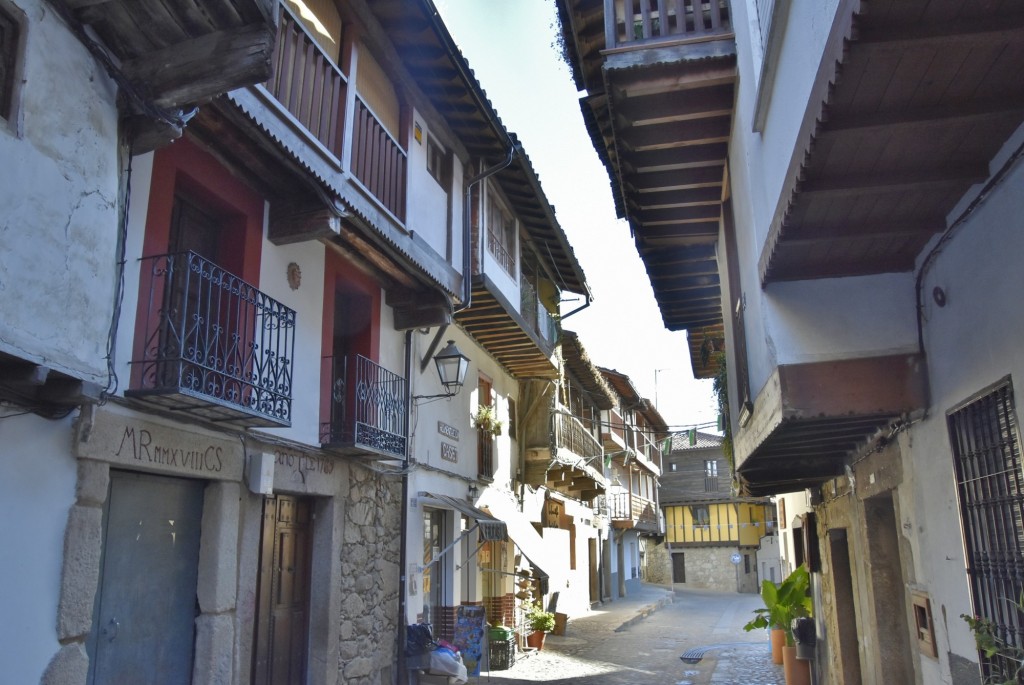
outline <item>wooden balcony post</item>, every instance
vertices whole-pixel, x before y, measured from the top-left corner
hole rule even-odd
[[[617,28],[615,0],[604,0],[604,7],[605,31],[605,44],[606,49],[617,47]]]

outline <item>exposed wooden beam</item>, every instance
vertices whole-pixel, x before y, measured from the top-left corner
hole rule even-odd
[[[1024,114],[1024,97],[1006,97],[986,100],[951,103],[936,106],[897,111],[861,113],[855,112],[844,112],[828,115],[816,137],[820,140],[853,132],[867,134],[899,129],[915,129],[922,126],[937,125],[945,125],[1012,114]]]
[[[121,68],[131,81],[140,85],[151,95],[156,106],[171,107],[196,103],[237,88],[266,80],[271,74],[270,58],[274,48],[274,29],[263,23],[256,23],[244,27],[210,33],[125,62]]]
[[[615,107],[615,117],[623,122],[622,127],[644,123],[679,121],[730,116],[733,110],[734,90],[733,85],[721,85],[710,88],[695,89],[658,94],[640,95],[626,99]]]
[[[721,215],[721,206],[717,204],[707,205],[643,209],[639,214],[640,221],[646,225],[665,223],[705,223],[711,221],[717,221]],[[645,231],[645,235],[649,237],[649,233]]]
[[[670,189],[677,190],[704,188],[717,188],[720,196],[723,179],[723,167],[700,167],[674,170],[638,173],[629,177],[627,181],[632,192],[643,192],[640,196],[631,199],[641,204],[648,204],[644,200],[647,192],[666,192]]]
[[[871,50],[902,50],[924,47],[946,50],[956,47],[985,47],[1003,43],[1021,43],[1024,39],[1024,14],[999,13],[999,15],[975,19],[964,19],[953,22],[894,25],[862,26],[855,36],[854,46]]]
[[[715,143],[720,143],[729,141],[731,125],[728,116],[687,122],[673,122],[632,127],[619,131],[617,135],[630,150],[637,150],[661,148],[684,145]]]
[[[715,184],[703,187],[668,190],[661,190],[649,192],[640,192],[630,198],[638,207],[653,208],[663,206],[679,206],[713,204],[721,204],[721,188]]]
[[[638,71],[622,70],[611,72],[609,76],[612,81],[612,88],[616,101],[631,97],[637,97],[656,93],[732,84],[736,82],[737,70],[735,64],[724,66],[715,63],[715,66],[700,66],[684,71],[679,69],[662,71],[658,76],[652,76],[649,71]]]
[[[727,159],[727,144],[723,142],[717,142],[704,145],[691,145],[687,146],[634,151],[622,150],[621,161],[624,166],[629,166],[632,171],[663,170],[670,168],[680,168],[707,166],[723,166]]]
[[[853,237],[874,236],[884,237],[897,236],[913,236],[940,232],[946,228],[946,218],[938,216],[930,218],[915,218],[904,221],[894,220],[882,222],[847,222],[825,225],[798,222],[791,224],[783,223],[780,232],[780,238],[791,245],[795,241],[809,240],[813,241],[834,239],[849,236]]]
[[[984,181],[988,176],[987,164],[980,163],[971,165],[953,168],[921,170],[891,174],[878,174],[822,179],[813,179],[801,182],[798,186],[797,195],[836,198],[875,194],[902,193],[946,187],[953,185],[971,184]]]

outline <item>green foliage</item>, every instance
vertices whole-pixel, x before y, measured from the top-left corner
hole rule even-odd
[[[554,613],[544,611],[541,605],[538,603],[530,606],[526,614],[526,619],[528,624],[532,630],[548,633],[555,629],[555,617]]]
[[[997,635],[997,627],[991,619],[961,614],[961,618],[966,622],[974,636],[978,650],[996,671],[985,680],[987,685],[1017,685],[1024,677],[1024,649],[1008,643]],[[1018,612],[1024,615],[1024,590],[1017,601],[1011,603]],[[1011,664],[1012,673],[1000,671],[1002,664]],[[995,656],[1002,657],[997,661],[992,661]]]
[[[810,576],[804,564],[797,568],[778,586],[767,580],[762,582],[761,596],[766,606],[755,610],[755,617],[744,626],[745,631],[764,628],[779,628],[785,631],[787,645],[792,646],[794,642],[791,623],[793,619],[810,616],[812,611],[812,600],[808,593],[810,585]]]
[[[474,425],[477,429],[488,432],[495,436],[501,435],[503,428],[503,422],[498,419],[496,407],[492,405],[479,405],[476,413],[472,418]]]

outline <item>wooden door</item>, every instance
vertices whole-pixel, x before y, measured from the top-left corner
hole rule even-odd
[[[257,618],[252,682],[257,685],[302,685],[306,683],[312,529],[311,500],[279,495],[265,499],[258,585]]]
[[[674,553],[672,556],[673,578],[673,583],[686,583],[685,564],[685,553]]]
[[[193,664],[194,620],[198,613],[196,590],[204,482],[120,471],[111,472],[110,491],[104,515],[104,539],[99,592],[95,605],[93,626],[87,646],[90,655],[88,684],[93,685],[112,683],[145,683],[153,685],[188,685],[191,681]]]

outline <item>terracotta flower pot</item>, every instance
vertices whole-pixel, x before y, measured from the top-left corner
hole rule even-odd
[[[796,650],[795,646],[784,646],[782,649],[785,680],[786,685],[810,685],[810,661],[796,658]]]
[[[773,664],[783,664],[783,659],[782,649],[785,645],[786,639],[785,634],[785,630],[780,628],[770,630],[771,658]]]
[[[534,631],[526,636],[527,645],[538,650],[542,650],[546,634],[544,631]]]

